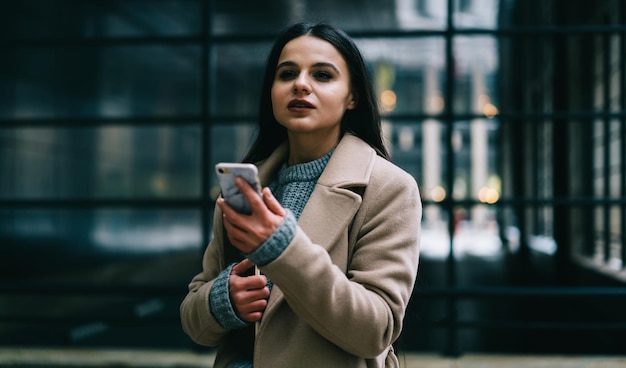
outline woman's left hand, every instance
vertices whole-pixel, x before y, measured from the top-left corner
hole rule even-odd
[[[247,254],[251,253],[270,237],[283,221],[286,214],[285,210],[271,193],[270,188],[263,188],[263,195],[259,196],[249,184],[243,179],[239,177],[234,181],[250,204],[253,212],[249,215],[242,214],[237,212],[225,202],[223,198],[217,199],[217,204],[223,212],[223,222],[229,239],[232,245],[241,251]]]

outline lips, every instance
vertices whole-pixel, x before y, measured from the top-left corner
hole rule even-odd
[[[290,109],[310,109],[314,108],[314,105],[305,100],[297,99],[293,99],[295,100],[290,101],[288,105],[289,110]]]

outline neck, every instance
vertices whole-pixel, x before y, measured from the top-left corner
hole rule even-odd
[[[323,156],[329,152],[338,144],[339,138],[339,133],[328,136],[322,138],[316,137],[289,134],[289,155],[287,163],[290,166],[313,161]]]

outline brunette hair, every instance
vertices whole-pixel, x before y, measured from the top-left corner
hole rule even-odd
[[[335,47],[345,60],[350,74],[351,88],[356,101],[356,107],[345,112],[341,125],[341,136],[347,132],[355,135],[363,140],[376,150],[377,154],[389,160],[389,155],[382,141],[380,117],[376,98],[370,78],[363,58],[358,48],[350,36],[338,27],[324,23],[312,24],[301,22],[292,25],[284,29],[279,35],[275,42],[267,59],[263,81],[259,107],[257,136],[243,161],[248,162],[257,162],[266,158],[283,142],[287,139],[287,130],[276,121],[272,110],[271,91],[275,76],[278,61],[283,48],[289,41],[306,34],[327,41]]]

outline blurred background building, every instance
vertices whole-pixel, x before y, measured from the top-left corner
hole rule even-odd
[[[178,309],[191,277],[199,271],[202,253],[211,236],[211,217],[218,189],[212,166],[219,161],[241,159],[252,138],[264,62],[277,30],[296,20],[326,21],[340,25],[352,35],[366,57],[380,99],[386,141],[395,162],[414,176],[422,190],[424,209],[421,265],[400,345],[406,351],[433,352],[451,356],[472,352],[501,353],[626,354],[623,338],[626,327],[626,3],[619,0],[359,0],[280,0],[268,2],[247,0],[22,0],[1,2],[0,17],[0,345],[197,349],[180,328]]]

